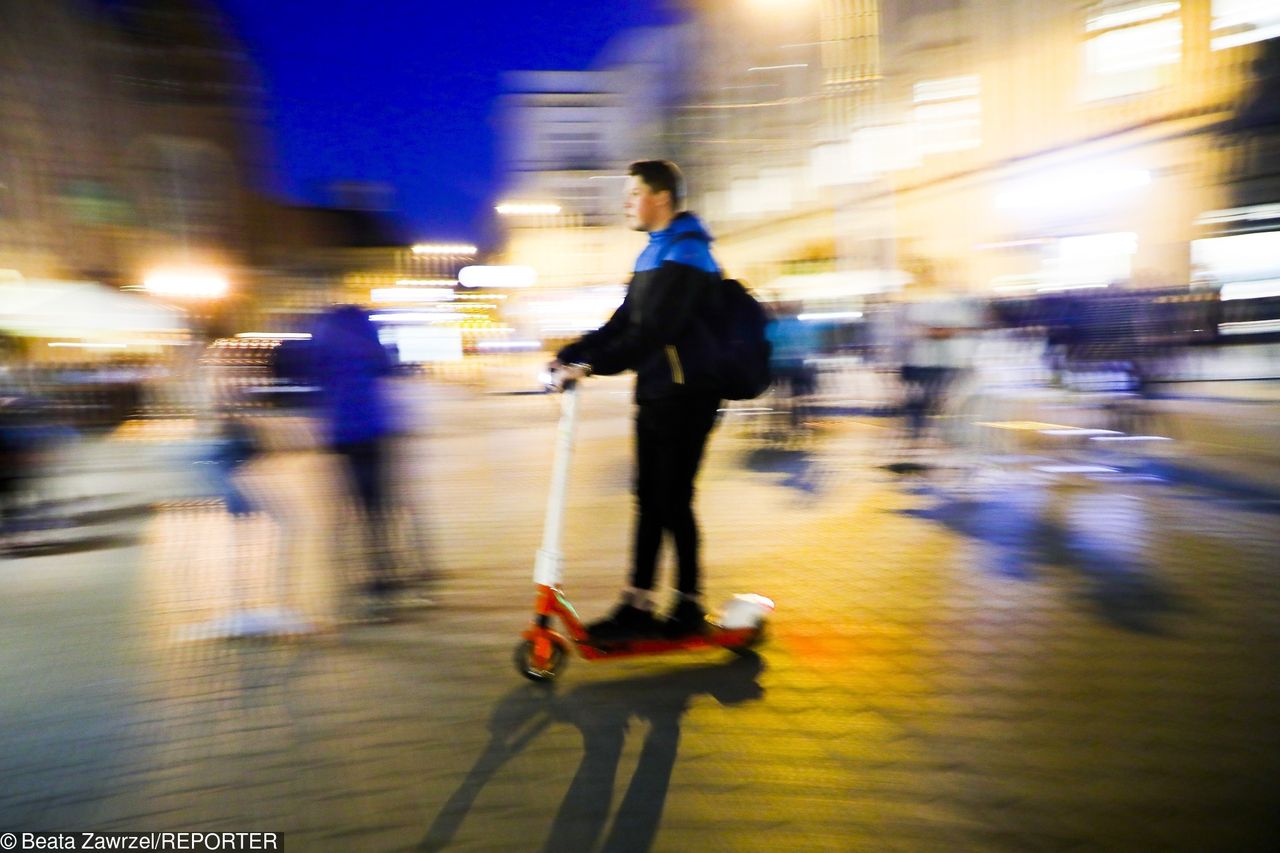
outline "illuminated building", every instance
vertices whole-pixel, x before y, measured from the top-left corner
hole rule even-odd
[[[825,293],[838,296],[845,285],[858,290],[877,280],[879,271],[893,267],[878,257],[858,258],[848,244],[852,223],[838,219],[859,163],[852,146],[893,147],[878,128],[882,76],[878,6],[874,0],[800,0],[793,2],[697,0],[687,4],[693,14],[698,62],[690,85],[691,99],[682,109],[679,159],[690,178],[691,206],[705,216],[718,238],[716,253],[729,271],[778,296],[778,280],[799,281],[801,276],[818,276]],[[871,273],[854,279],[844,275],[850,268]]]
[[[672,38],[684,48],[668,74],[686,74],[665,121],[637,122],[631,138],[606,130],[626,127],[620,91],[607,75],[556,78],[566,85],[518,100],[511,146],[530,158],[513,166],[512,200],[558,204],[559,213],[510,218],[508,260],[538,267],[542,287],[604,284],[637,245],[608,216],[609,195],[585,190],[592,168],[657,154],[678,160],[690,178],[690,202],[717,234],[716,253],[729,273],[743,277],[767,297],[802,300],[818,310],[857,310],[866,298],[900,289],[960,288],[986,294],[1035,293],[1080,287],[1221,286],[1226,297],[1280,292],[1280,120],[1278,108],[1280,5],[1262,0],[795,0],[686,0],[692,23]],[[591,155],[580,169],[556,151]]]
[[[1107,0],[1066,4],[1049,0],[900,0],[786,3],[691,1],[705,48],[685,138],[696,206],[708,216],[728,264],[761,285],[780,288],[804,280],[798,273],[843,274],[851,299],[863,285],[906,272],[918,287],[957,286],[984,292],[1013,292],[1114,285],[1185,285],[1198,276],[1263,282],[1280,277],[1271,236],[1225,246],[1202,242],[1238,232],[1280,234],[1276,173],[1275,59],[1280,13],[1277,4],[1247,0]],[[1220,268],[1223,258],[1236,258],[1235,268]]]

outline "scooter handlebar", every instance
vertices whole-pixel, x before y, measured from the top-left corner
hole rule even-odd
[[[564,392],[573,390],[579,380],[575,378],[565,376],[563,372],[555,370],[549,370],[543,372],[540,377],[545,391],[549,393]]]

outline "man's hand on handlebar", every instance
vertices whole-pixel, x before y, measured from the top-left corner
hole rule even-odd
[[[565,390],[567,386],[590,375],[590,369],[584,364],[565,364],[554,360],[545,367],[544,382],[546,389],[559,392]]]

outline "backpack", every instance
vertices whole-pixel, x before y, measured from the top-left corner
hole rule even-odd
[[[760,396],[771,384],[770,360],[772,347],[766,336],[766,328],[770,319],[767,310],[752,295],[740,281],[724,278],[721,311],[711,328],[717,343],[716,366],[719,393],[722,398],[732,400],[748,400]]]
[[[719,315],[708,324],[716,342],[715,371],[720,398],[731,400],[749,400],[760,396],[771,384],[770,362],[772,346],[765,334],[770,320],[769,314],[739,280],[722,279],[722,303]],[[675,244],[694,235],[688,232],[677,236],[664,250],[663,256],[669,253]]]

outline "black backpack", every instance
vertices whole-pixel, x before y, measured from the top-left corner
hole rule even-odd
[[[772,347],[766,336],[769,314],[740,281],[725,278],[720,286],[724,288],[720,313],[713,325],[717,343],[716,366],[719,393],[722,398],[732,400],[749,400],[759,396],[771,385],[770,360]]]
[[[720,313],[710,324],[716,343],[716,362],[717,390],[722,399],[749,400],[760,396],[771,385],[770,360],[772,346],[766,336],[766,328],[770,320],[768,312],[751,294],[741,282],[733,279],[723,279],[720,285],[724,288]],[[681,240],[696,237],[691,232],[677,236],[664,250],[663,257]]]

